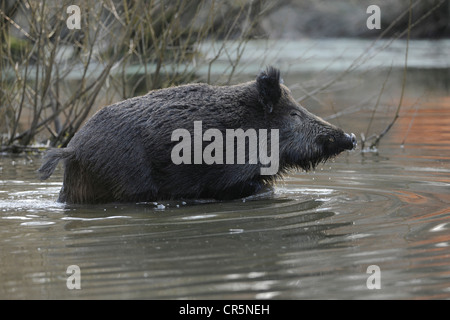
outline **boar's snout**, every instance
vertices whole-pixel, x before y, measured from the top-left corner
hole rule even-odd
[[[350,134],[340,131],[340,132],[319,137],[318,141],[322,143],[324,153],[327,157],[331,157],[337,155],[343,151],[347,150],[351,150],[355,148],[357,144],[357,140],[355,134],[352,133]]]
[[[354,133],[349,134],[345,133],[345,137],[346,136],[348,140],[351,144],[349,148],[346,149],[350,150],[355,149],[357,145],[357,141],[356,137]]]
[[[344,133],[342,139],[337,141],[340,147],[344,150],[351,150],[355,148],[357,144],[357,142],[356,137],[354,133],[348,134],[349,133]]]

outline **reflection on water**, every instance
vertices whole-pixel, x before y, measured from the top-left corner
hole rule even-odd
[[[0,187],[0,260],[1,278],[0,297],[6,298],[255,298],[450,298],[450,275],[447,270],[450,260],[450,192],[450,145],[443,142],[438,150],[435,143],[416,141],[417,131],[437,113],[425,112],[417,115],[404,148],[398,147],[396,132],[382,154],[349,153],[308,173],[293,174],[271,192],[241,200],[222,202],[201,201],[193,202],[174,201],[161,203],[113,204],[94,206],[67,206],[55,202],[61,183],[61,170],[48,182],[40,182],[34,179],[39,159],[10,158],[6,156],[1,159],[2,177]],[[70,290],[66,288],[67,268],[71,265],[79,265],[81,272],[81,290]],[[379,265],[381,272],[381,290],[369,290],[366,285],[369,265]],[[405,119],[396,129],[401,134]],[[449,115],[441,112],[439,118]]]
[[[49,181],[39,182],[35,171],[40,165],[40,158],[2,156],[0,160],[0,299],[23,298],[200,298],[271,299],[328,298],[371,299],[375,298],[418,299],[450,298],[450,129],[450,103],[447,84],[431,94],[432,99],[423,99],[417,107],[407,101],[417,101],[417,90],[407,93],[405,107],[401,116],[376,153],[348,152],[308,173],[293,173],[271,191],[241,200],[220,202],[210,201],[174,201],[158,203],[114,204],[91,206],[64,205],[55,202],[63,179],[60,167]],[[370,112],[363,110],[338,119],[338,124],[355,132],[364,132]],[[79,265],[81,273],[81,290],[68,290],[66,283],[68,278],[67,267],[72,265]],[[381,289],[367,289],[367,268],[371,265],[379,266],[381,273]],[[337,105],[357,103],[360,97],[356,91],[353,97],[330,93]],[[329,110],[313,109],[316,114],[325,115]],[[309,101],[314,109],[319,107],[313,102]]]

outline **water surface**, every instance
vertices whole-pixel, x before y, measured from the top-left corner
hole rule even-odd
[[[294,172],[272,190],[249,198],[232,201],[172,201],[168,202],[87,206],[66,205],[55,202],[62,183],[62,170],[60,166],[49,180],[40,182],[35,172],[42,162],[39,156],[16,156],[4,155],[0,157],[0,299],[112,299],[144,298],[235,299],[446,299],[450,298],[450,105],[448,86],[448,69],[410,71],[400,118],[375,152],[347,152],[309,172]],[[328,90],[317,100],[304,101],[310,110],[359,135],[367,129],[373,106],[386,74],[381,72],[368,74],[359,73],[345,80],[344,90]],[[374,132],[383,128],[390,120],[399,97],[401,72],[393,72],[372,126]],[[305,87],[318,85],[311,74],[290,74],[285,83],[291,84],[294,96],[301,97]],[[67,267],[77,265],[81,273],[81,289],[69,290]],[[379,266],[381,289],[368,289],[368,266]],[[345,111],[346,116],[334,117],[335,111]]]

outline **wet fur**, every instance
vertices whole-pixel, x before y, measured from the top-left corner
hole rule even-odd
[[[48,179],[61,159],[64,164],[64,183],[58,201],[71,203],[137,202],[167,199],[198,198],[232,199],[251,195],[271,184],[290,168],[301,168],[307,170],[350,147],[342,130],[318,118],[296,103],[287,87],[282,84],[279,69],[269,68],[259,74],[256,80],[233,86],[212,86],[205,84],[193,84],[152,91],[145,95],[126,100],[104,108],[95,114],[73,138],[67,148],[49,150],[39,171],[42,179]],[[171,142],[171,134],[175,129],[183,128],[193,132],[193,122],[202,120],[203,131],[213,127],[224,133],[226,129],[279,129],[280,137],[280,172],[272,176],[260,176],[260,164],[224,165],[174,165],[171,160],[171,150],[177,142]]]

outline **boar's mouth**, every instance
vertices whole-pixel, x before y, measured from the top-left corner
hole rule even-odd
[[[290,167],[300,168],[306,171],[313,169],[321,162],[325,162],[329,159],[334,157],[346,150],[351,150],[355,148],[357,144],[356,137],[353,133],[349,134],[342,132],[331,134],[324,134],[320,135],[310,142],[312,144],[305,144],[302,148],[298,149],[291,145],[287,145],[282,150],[281,168],[286,169]]]
[[[356,147],[357,143],[356,136],[352,133],[350,134],[344,133],[337,135],[326,135],[318,137],[318,143],[322,144],[323,152],[325,158],[333,157],[346,150],[352,150]]]

